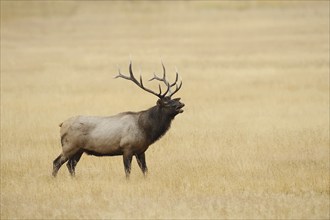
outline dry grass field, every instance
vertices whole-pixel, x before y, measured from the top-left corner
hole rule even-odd
[[[329,30],[329,1],[267,1],[154,2],[24,1],[1,1],[1,219],[236,219],[329,219]],[[184,113],[176,117],[167,135],[150,147],[146,153],[149,175],[145,179],[133,159],[131,181],[126,181],[121,157],[108,157],[100,158],[84,155],[78,165],[76,178],[70,178],[66,165],[62,167],[56,179],[51,176],[52,162],[61,151],[58,123],[74,115],[112,115],[126,110],[139,111],[150,107],[156,103],[155,97],[142,91],[130,82],[112,78],[120,68],[126,74],[131,55],[136,74],[142,73],[145,79],[151,77],[153,72],[161,73],[161,59],[165,64],[172,80],[177,66],[184,85],[178,94],[186,105]],[[147,86],[157,88],[151,81]]]

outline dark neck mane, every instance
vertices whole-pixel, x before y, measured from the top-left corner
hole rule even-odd
[[[155,106],[145,111],[142,111],[140,116],[139,119],[139,124],[146,136],[148,145],[152,144],[164,135],[170,127],[173,117],[171,117],[164,112],[163,112],[161,108],[157,106]]]

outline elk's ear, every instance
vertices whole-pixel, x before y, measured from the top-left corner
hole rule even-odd
[[[157,101],[157,105],[160,106],[162,105],[162,103],[161,99],[158,99]]]
[[[176,101],[180,101],[182,99],[180,98],[176,98],[172,100]]]

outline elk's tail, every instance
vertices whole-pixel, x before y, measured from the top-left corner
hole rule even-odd
[[[67,133],[64,133],[61,137],[61,143],[62,147],[63,147],[66,140],[65,137],[66,139]]]
[[[61,136],[61,144],[63,148],[64,141],[64,137],[65,139],[66,134],[62,135]],[[63,122],[59,124],[59,127],[62,128]]]

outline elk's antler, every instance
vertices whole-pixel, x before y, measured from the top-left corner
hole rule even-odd
[[[179,86],[177,85],[178,77],[178,71],[176,71],[176,78],[174,82],[175,83],[170,84],[166,79],[166,72],[165,67],[162,61],[163,74],[163,76],[162,78],[158,77],[154,72],[154,77],[149,80],[149,81],[156,80],[163,82],[168,88],[168,91],[169,95],[167,96],[171,97],[181,88],[182,84],[182,79]],[[173,93],[171,90],[171,89],[175,84],[176,87]],[[166,93],[165,93],[164,96],[168,94]]]
[[[118,75],[113,78],[121,78],[132,81],[133,82],[138,86],[144,90],[160,98],[164,98],[168,92],[170,88],[169,84],[167,87],[167,90],[162,94],[161,86],[159,84],[159,92],[158,94],[155,92],[143,86],[143,82],[141,74],[139,82],[134,76],[132,69],[132,63],[130,60],[129,68],[129,72],[130,76],[126,76],[122,74],[121,75],[120,68]]]

